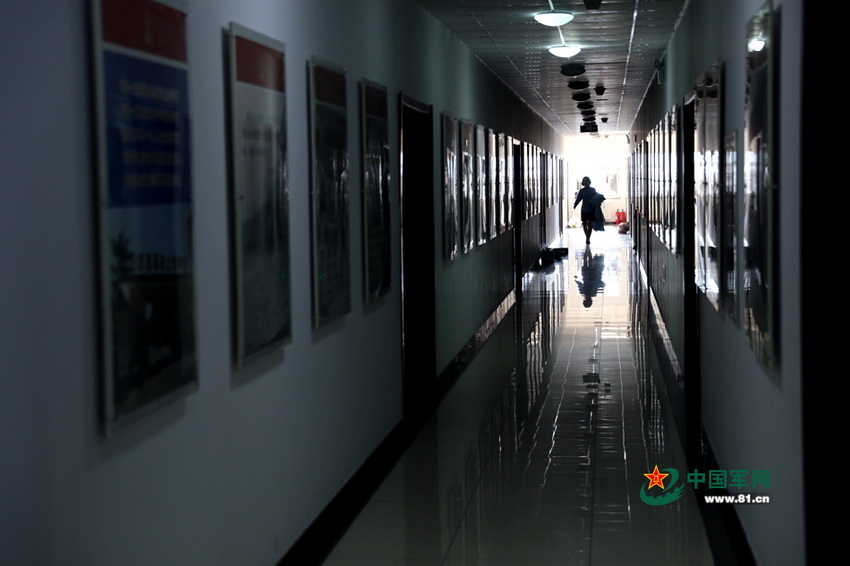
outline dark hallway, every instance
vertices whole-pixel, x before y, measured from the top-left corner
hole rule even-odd
[[[272,566],[303,547],[335,564],[347,557],[365,564],[608,563],[646,558],[655,564],[708,563],[720,547],[742,564],[799,565],[816,550],[815,477],[825,469],[819,443],[830,428],[824,403],[822,332],[816,332],[812,215],[820,201],[803,197],[823,168],[822,127],[810,118],[815,50],[809,34],[820,16],[805,0],[604,0],[596,10],[581,0],[310,0],[37,0],[3,3],[4,47],[0,52],[0,375],[0,564]],[[350,488],[384,479],[371,464],[424,422],[421,437],[375,494],[366,486],[353,499],[372,500],[337,547],[335,530],[311,539]],[[573,200],[585,174],[606,198],[607,231],[575,245]],[[721,494],[770,497],[770,504],[739,500],[694,508],[698,497]],[[569,255],[544,271],[533,267],[547,246],[569,246]],[[591,163],[608,141],[627,148],[610,164]],[[575,18],[554,28],[538,22],[536,15],[569,10]],[[610,232],[615,211],[632,223],[628,236]],[[565,59],[551,51],[574,44],[582,51]]]

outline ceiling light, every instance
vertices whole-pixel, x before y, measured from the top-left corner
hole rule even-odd
[[[534,17],[536,21],[546,26],[559,27],[568,23],[574,19],[573,13],[567,12],[552,11],[536,14]]]
[[[582,50],[578,47],[574,46],[559,45],[549,48],[550,53],[554,55],[559,57],[568,58],[576,55]]]

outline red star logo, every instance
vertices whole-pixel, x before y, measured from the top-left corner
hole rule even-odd
[[[650,480],[647,490],[656,485],[664,489],[663,479],[670,475],[670,474],[660,472],[657,465],[656,465],[652,474],[643,474]]]

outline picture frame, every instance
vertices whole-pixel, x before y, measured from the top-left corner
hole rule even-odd
[[[514,225],[514,214],[515,180],[514,147],[515,143],[514,138],[510,136],[506,136],[505,140],[505,175],[504,186],[505,186],[503,207],[505,223],[505,230],[511,230]]]
[[[228,34],[230,178],[231,252],[233,322],[233,356],[235,368],[240,369],[251,359],[291,338],[292,323],[289,216],[288,155],[286,111],[285,44],[232,22]]]
[[[496,175],[497,177],[495,199],[496,221],[496,230],[497,234],[503,233],[506,229],[507,224],[506,219],[507,178],[506,157],[506,137],[504,133],[498,133],[496,137],[497,165]]]
[[[670,150],[670,134],[668,125],[669,115],[666,112],[658,126],[659,142],[659,193],[660,197],[659,210],[659,224],[661,240],[665,247],[669,249],[671,245],[670,236],[670,205],[671,201],[670,188],[670,162],[672,156]]]
[[[716,310],[720,310],[722,298],[724,292],[721,272],[723,244],[721,240],[723,233],[722,200],[723,169],[724,163],[722,156],[723,148],[723,65],[715,62],[701,77],[702,101],[705,110],[704,149],[705,182],[703,235],[704,249],[703,248],[705,270],[704,289],[705,296]]]
[[[495,238],[498,234],[498,210],[497,206],[499,185],[498,178],[499,174],[497,144],[497,133],[492,129],[488,129],[487,133],[488,177],[488,200],[487,204],[488,210],[488,225],[489,239]]]
[[[466,253],[472,250],[475,244],[474,230],[475,194],[475,153],[472,122],[466,120],[460,120],[460,147],[459,164],[460,168],[459,199],[459,212],[461,247],[462,252]]]
[[[725,295],[724,301],[726,313],[734,320],[738,321],[738,260],[737,213],[738,191],[738,132],[733,130],[726,134],[724,144],[724,158],[723,213],[724,222],[723,245],[723,276]]]
[[[650,133],[649,139],[651,171],[650,172],[650,191],[651,195],[650,204],[652,223],[652,228],[656,236],[662,241],[663,236],[662,219],[663,215],[662,176],[662,141],[663,137],[661,133],[662,122],[658,122],[653,128]]]
[[[310,184],[311,268],[312,296],[312,319],[314,329],[319,329],[349,313],[351,309],[351,276],[349,234],[350,227],[349,208],[349,172],[347,78],[345,69],[326,61],[314,57],[308,64],[311,175]]]
[[[744,321],[750,347],[763,367],[771,371],[777,370],[780,364],[779,317],[778,195],[779,187],[775,162],[778,154],[776,125],[777,99],[775,92],[779,70],[775,60],[779,46],[775,44],[778,15],[773,9],[772,2],[768,0],[751,18],[746,29],[745,67],[746,71],[745,115],[742,145],[744,168],[743,202],[744,206],[742,254]]]
[[[458,194],[458,179],[459,165],[457,124],[455,118],[452,114],[445,112],[442,115],[442,158],[443,180],[442,186],[443,190],[443,251],[445,259],[452,260],[459,254],[460,246],[460,224]]]
[[[523,182],[521,204],[522,208],[521,213],[522,220],[528,220],[533,214],[534,168],[534,163],[531,143],[523,142],[522,146],[523,164]]]
[[[477,237],[479,245],[486,243],[489,238],[489,194],[488,171],[488,158],[487,129],[482,125],[477,125],[475,134],[476,136],[476,176],[477,198]]]
[[[682,233],[680,228],[681,210],[681,201],[680,196],[682,187],[680,181],[679,147],[680,143],[679,128],[681,124],[681,107],[674,104],[669,113],[668,129],[669,135],[670,187],[669,185],[670,201],[668,206],[669,216],[669,242],[671,253],[677,255],[681,253],[682,247],[681,241]]]
[[[361,85],[362,172],[362,199],[364,299],[367,304],[390,292],[391,284],[391,239],[390,180],[389,113],[387,89],[382,85],[364,79]]]
[[[543,155],[543,149],[534,145],[534,167],[535,171],[534,196],[534,214],[537,215],[542,213],[545,205],[544,198]]]
[[[197,387],[193,234],[193,195],[190,148],[189,77],[187,6],[182,2],[143,0],[92,0],[91,20],[96,137],[97,226],[101,378],[101,414],[104,434],[110,435],[124,425]],[[134,24],[140,19],[149,23],[145,29]]]

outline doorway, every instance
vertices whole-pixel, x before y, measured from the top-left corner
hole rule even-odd
[[[436,397],[436,332],[434,194],[433,137],[433,110],[431,106],[419,102],[401,93],[400,98],[400,111],[399,122],[400,146],[401,295],[403,374],[403,408],[405,418],[420,416],[432,408]]]

